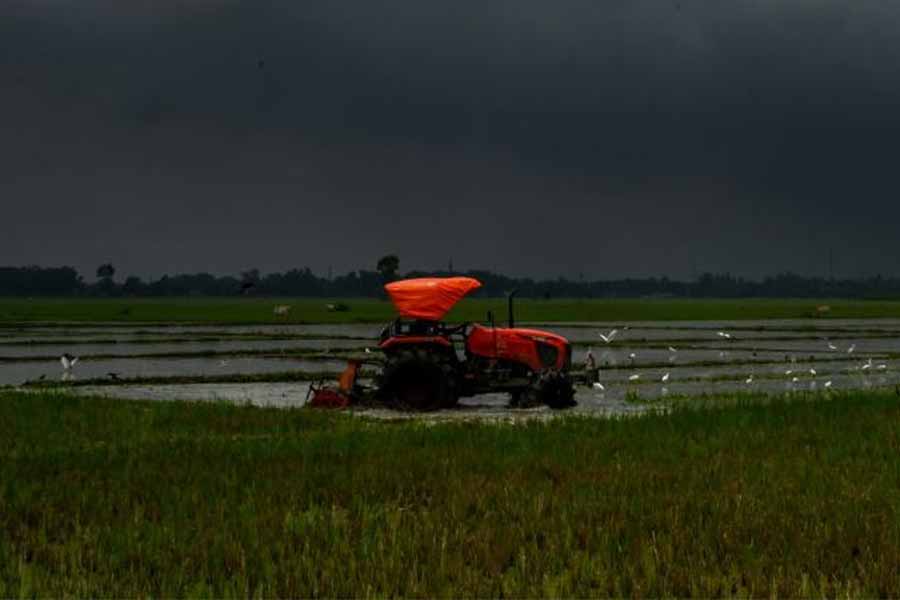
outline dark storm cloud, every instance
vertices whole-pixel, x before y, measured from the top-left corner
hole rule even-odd
[[[688,275],[694,270],[728,270],[753,276],[789,269],[821,274],[827,249],[835,246],[837,267],[845,273],[895,272],[896,245],[891,223],[898,215],[892,152],[898,131],[900,8],[884,2],[605,2],[461,1],[440,6],[414,1],[301,3],[204,0],[149,2],[14,0],[0,26],[2,196],[8,217],[0,227],[0,263],[67,262],[86,267],[108,258],[133,271],[277,269],[306,264],[320,271],[368,265],[381,252],[398,251],[406,267],[437,267],[452,256],[458,266],[487,267],[518,273],[606,276],[653,274]]]

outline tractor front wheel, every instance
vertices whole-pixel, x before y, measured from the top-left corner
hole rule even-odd
[[[577,404],[574,399],[574,389],[568,375],[554,371],[546,371],[535,377],[532,383],[525,389],[513,393],[511,405],[518,408],[525,408],[545,405],[553,409],[560,409],[571,408]]]

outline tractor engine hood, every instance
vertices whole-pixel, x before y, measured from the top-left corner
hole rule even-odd
[[[440,321],[459,300],[482,285],[477,279],[467,277],[430,278],[403,279],[384,286],[400,316],[406,318],[433,321]]]
[[[546,331],[533,329],[521,328],[514,328],[510,329],[506,328],[502,328],[499,330],[507,332],[511,335],[518,335],[530,338],[536,341],[547,342],[554,342],[563,345],[568,345],[569,343],[567,339],[563,336]]]

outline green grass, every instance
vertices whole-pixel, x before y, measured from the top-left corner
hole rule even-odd
[[[322,323],[387,322],[396,316],[388,300],[364,299],[340,300],[351,308],[346,312],[329,312],[325,306],[331,301],[322,299],[206,298],[127,299],[88,299],[0,298],[0,323],[37,321],[118,322],[128,323],[147,322],[248,323],[291,322]],[[551,300],[519,299],[517,303],[517,319],[526,321],[714,320],[725,319],[814,318],[900,318],[900,301],[791,300],[693,300],[689,299]],[[465,299],[448,315],[451,321],[483,321],[488,310],[493,310],[498,324],[506,318],[506,302],[502,299]],[[273,316],[273,307],[279,304],[291,304],[293,309],[287,318]],[[818,314],[816,307],[828,304],[830,311]]]
[[[571,418],[523,425],[381,423],[343,415],[210,404],[129,402],[48,394],[0,394],[0,596],[284,596],[479,596],[900,596],[900,407],[894,394],[857,393],[790,402],[747,397],[712,399],[733,405],[715,410],[677,410],[673,414],[616,421]]]

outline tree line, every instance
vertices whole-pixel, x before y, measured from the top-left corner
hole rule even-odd
[[[206,273],[169,275],[146,281],[134,275],[117,280],[115,267],[109,262],[96,269],[96,282],[88,283],[73,267],[0,267],[0,296],[164,297],[169,296],[235,296],[239,295],[324,297],[382,297],[384,284],[395,279],[428,276],[466,275],[479,279],[484,286],[474,294],[485,297],[499,297],[516,288],[521,297],[544,298],[687,297],[722,298],[782,297],[900,298],[900,278],[878,276],[852,279],[832,279],[785,273],[758,280],[751,280],[727,274],[704,274],[689,282],[659,277],[585,281],[564,278],[550,279],[516,278],[484,270],[473,270],[464,272],[434,271],[412,271],[400,274],[398,257],[390,255],[379,259],[374,270],[359,270],[332,277],[317,276],[309,268],[293,269],[285,272],[264,274],[254,268],[234,276],[218,276]]]

